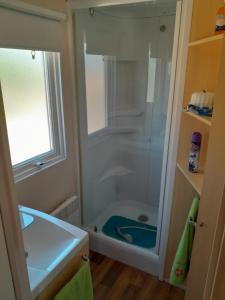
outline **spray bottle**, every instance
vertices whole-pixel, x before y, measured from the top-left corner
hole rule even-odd
[[[197,173],[199,170],[198,171],[199,159],[200,150],[201,146],[202,136],[200,132],[194,132],[192,136],[192,140],[191,149],[189,155],[189,171],[193,173]]]

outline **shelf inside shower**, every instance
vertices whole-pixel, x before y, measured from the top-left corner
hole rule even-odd
[[[127,110],[123,109],[125,110],[120,110],[113,112],[110,113],[110,117],[112,118],[113,117],[119,118],[120,117],[138,117],[144,114],[144,111],[136,109],[125,109]]]
[[[140,129],[136,127],[110,127],[112,128],[108,128],[107,132],[110,134],[128,134],[139,133],[140,131]]]
[[[99,184],[100,183],[112,177],[116,177],[115,176],[119,177],[129,175],[134,173],[134,171],[130,169],[126,168],[122,166],[116,166],[112,168],[103,174],[99,180]]]

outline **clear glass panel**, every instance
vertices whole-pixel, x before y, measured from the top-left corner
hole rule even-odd
[[[107,126],[106,121],[107,117],[106,116],[106,106],[105,83],[105,71],[104,56],[100,55],[95,55],[85,54],[85,66],[86,86],[87,112],[88,134],[93,133],[102,129]]]
[[[155,94],[155,89],[156,85],[155,82],[156,78],[157,64],[157,59],[150,56],[149,55],[148,68],[148,78],[147,95],[147,102],[152,103],[154,102]]]
[[[163,155],[165,150],[165,136],[168,105],[172,52],[176,7],[176,1],[172,1],[168,4],[160,1],[154,1],[143,4],[126,5],[96,8],[92,17],[89,10],[81,10],[77,14],[78,29],[84,39],[79,41],[80,47],[86,49],[85,62],[88,57],[95,57],[95,62],[91,82],[95,91],[91,93],[86,86],[87,99],[80,99],[81,104],[87,102],[88,110],[88,123],[92,115],[97,116],[96,110],[97,104],[90,105],[91,94],[97,95],[96,100],[100,101],[103,109],[103,99],[107,98],[108,125],[104,136],[87,139],[83,137],[82,169],[83,179],[83,208],[85,225],[116,239],[157,252],[158,248],[156,234],[160,229],[159,212],[161,193]],[[139,226],[153,226],[155,230],[142,232],[146,236],[142,240],[135,244],[135,232],[122,229],[120,233],[117,229],[121,218],[123,224],[135,224]],[[109,57],[105,62],[104,73],[101,57]],[[90,75],[86,65],[85,72],[87,79]],[[105,92],[107,97],[102,97]],[[153,244],[148,244],[151,239]],[[104,109],[100,111],[102,116]],[[81,116],[84,120],[86,116]]]
[[[0,77],[2,88],[6,117],[7,126],[10,148],[12,164],[15,165],[29,159],[47,152],[52,149],[51,135],[48,106],[48,100],[46,88],[46,82],[44,66],[44,52],[40,51],[35,51],[35,57],[32,57],[32,52],[29,50],[5,49],[0,49]]]

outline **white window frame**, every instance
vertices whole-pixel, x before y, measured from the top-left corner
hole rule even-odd
[[[62,161],[66,159],[66,149],[65,130],[64,125],[63,102],[62,89],[61,74],[60,57],[60,53],[52,52],[44,52],[44,58],[46,93],[47,102],[48,106],[49,120],[51,122],[50,129],[50,135],[53,149],[47,152],[24,161],[13,166],[14,176],[15,183],[16,182],[20,181],[41,171]]]

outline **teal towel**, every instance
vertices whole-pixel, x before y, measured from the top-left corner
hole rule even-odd
[[[189,220],[194,221],[196,221],[198,212],[199,202],[199,198],[195,197],[191,206],[187,221],[179,244],[170,275],[169,282],[171,284],[177,286],[181,285],[184,281],[188,273],[191,256],[194,237],[195,230],[194,226],[188,223]]]
[[[78,272],[72,279],[71,281],[67,283],[55,297],[54,300],[93,300],[93,294],[92,281],[89,263],[87,262],[83,262],[83,264],[81,268]]]

